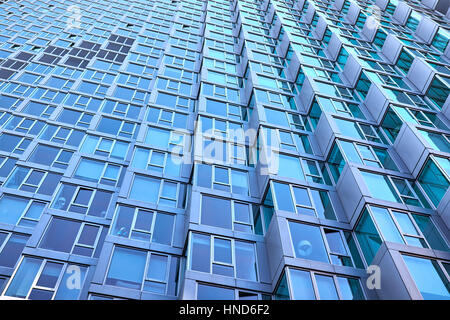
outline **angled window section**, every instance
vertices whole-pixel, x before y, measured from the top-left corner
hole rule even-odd
[[[348,162],[353,162],[359,164],[396,171],[399,171],[386,149],[371,146],[343,140],[338,140],[337,145],[342,152],[342,153],[338,150],[333,149],[331,153],[329,163],[333,164],[332,171],[336,171],[336,174],[341,172],[344,164],[342,154],[345,155]]]
[[[89,257],[98,257],[108,230],[109,229],[99,225],[54,217],[53,217],[46,229],[40,242],[39,247],[40,248],[78,255]]]
[[[429,206],[423,195],[416,185],[403,178],[393,177],[366,171],[360,171],[362,177],[372,197],[379,199],[421,207],[429,208]]]
[[[42,144],[38,144],[28,159],[28,161],[36,163],[47,166],[51,166],[56,168],[65,169],[68,167],[68,164],[74,152],[67,150]]]
[[[123,205],[119,205],[117,208],[111,232],[112,235],[144,241],[148,241],[167,245],[171,245],[175,221],[175,216],[172,214],[151,211],[139,208],[135,208]]]
[[[358,104],[324,97],[320,96],[316,96],[316,101],[320,106],[323,111],[352,117],[361,119],[365,120],[366,118],[359,107]]]
[[[299,269],[287,268],[277,290],[278,299],[305,300],[364,300],[365,298],[361,285],[360,280],[356,278],[345,277],[317,272],[313,272]]]
[[[52,209],[67,211],[80,214],[86,214],[90,216],[105,217],[112,197],[112,193],[97,189],[93,189],[86,187],[62,183],[51,205]]]
[[[406,76],[411,66],[414,59],[414,57],[409,51],[407,48],[403,47],[399,55],[396,65]]]
[[[313,154],[310,141],[308,135],[291,132],[278,129],[272,129],[267,127],[263,127],[264,139],[265,144],[271,148],[282,150],[296,151],[302,153]]]
[[[428,144],[431,147],[435,150],[450,153],[450,136],[446,134],[442,133],[433,132],[420,129],[418,131]]]
[[[340,133],[345,136],[358,139],[387,144],[384,138],[378,128],[373,127],[372,125],[346,120],[339,118],[333,117],[334,120],[338,127]]]
[[[450,283],[448,271],[450,266],[446,263],[436,260],[402,254],[402,257],[410,274],[412,277],[416,286],[424,300],[450,300]]]
[[[16,225],[33,228],[38,222],[46,206],[45,202],[38,201],[24,198],[12,195],[3,194],[0,200],[0,222],[13,225]]]
[[[425,96],[432,101],[436,105],[439,110],[442,110],[447,99],[450,94],[450,78],[445,77],[436,75],[431,83],[429,88]]]
[[[449,32],[445,29],[441,27],[439,27],[439,28],[432,40],[431,44],[436,48],[443,53],[444,53],[447,47],[450,40],[450,36]]]
[[[358,81],[357,81],[355,89],[362,97],[364,100],[366,96],[372,83],[364,71],[362,71]]]
[[[253,281],[258,281],[258,270],[255,244],[251,242],[195,233],[191,233],[190,240],[188,260],[190,269],[209,273]]]
[[[178,257],[169,255],[117,246],[113,250],[104,284],[108,285],[143,291],[174,296],[177,295],[178,289],[179,268],[180,262]]]
[[[436,208],[448,190],[450,185],[450,163],[449,159],[433,156],[429,159],[428,159],[417,180],[424,191]]]
[[[4,294],[6,296],[32,300],[75,300],[80,298],[80,294],[84,285],[84,282],[88,267],[80,265],[67,263],[46,259],[25,256],[22,260],[9,285]],[[71,281],[70,277],[76,271],[80,276],[80,287],[72,288],[65,284]]]
[[[136,174],[131,185],[129,197],[132,199],[138,200],[155,204],[178,208],[184,208],[185,204],[186,190],[186,185],[182,183],[174,182],[168,180],[155,178]]]
[[[359,253],[348,248],[346,240],[346,235],[342,231],[335,229],[327,228],[306,224],[293,222],[289,222],[289,226],[294,252],[296,257],[306,259],[319,261],[329,263],[336,265],[354,267],[355,263],[353,260],[352,254],[354,254],[358,262],[358,267],[361,267]]]
[[[82,158],[79,163],[78,166],[73,175],[73,177],[88,181],[107,185],[116,186],[120,186],[121,181],[124,171],[122,166],[110,163],[106,163],[103,161]]]

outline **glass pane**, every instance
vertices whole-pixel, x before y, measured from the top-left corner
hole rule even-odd
[[[290,222],[289,224],[295,255],[297,258],[301,258],[325,262],[329,263],[328,255],[325,247],[319,227],[314,226],[305,224]]]
[[[292,297],[293,300],[314,300],[316,299],[310,275],[310,273],[306,271],[291,269],[289,269],[289,273],[290,277],[289,278],[291,283]]]
[[[141,287],[146,261],[146,253],[143,251],[119,247],[115,247],[113,255],[110,264],[105,284],[135,289],[140,289]]]
[[[253,281],[257,281],[257,264],[256,260],[254,244],[247,242],[239,241],[235,241],[235,247],[236,269],[236,276],[239,278],[245,279]]]
[[[404,242],[388,211],[383,208],[370,206],[371,210],[375,220],[378,226],[382,233],[382,234],[386,241],[401,243],[405,243]]]
[[[235,295],[234,290],[215,286],[211,286],[202,284],[198,284],[197,291],[197,299],[200,300],[233,300],[235,299]]]
[[[317,286],[319,293],[320,300],[338,300],[338,297],[333,278],[329,276],[320,275],[316,274],[315,277]]]
[[[341,299],[344,300],[364,300],[364,296],[359,282],[357,279],[341,277],[338,277],[338,284],[340,289],[341,295]]]
[[[403,255],[403,258],[412,277],[417,287],[425,300],[446,300],[450,299],[450,286],[449,282],[438,265],[435,261],[417,257]]]

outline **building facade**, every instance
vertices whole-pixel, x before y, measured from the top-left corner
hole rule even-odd
[[[1,0],[0,9],[0,299],[261,299],[450,299],[450,45],[448,0],[157,0],[81,0]]]

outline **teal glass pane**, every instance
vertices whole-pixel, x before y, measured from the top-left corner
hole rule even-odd
[[[352,232],[348,231],[344,231],[344,237],[345,239],[351,254],[356,267],[359,268],[364,269],[364,264],[359,253],[356,243],[352,235]]]
[[[345,165],[345,161],[338,146],[335,144],[331,152],[328,162],[330,170],[335,182],[337,182],[343,169]]]
[[[430,158],[425,165],[423,170],[421,174],[419,175],[418,180],[424,191],[435,206],[437,207],[442,198],[445,194],[450,184],[448,180],[445,176],[433,161]]]
[[[341,295],[341,299],[344,300],[365,300],[364,296],[359,280],[352,278],[338,277],[338,284],[340,289]]]
[[[427,92],[426,96],[440,109],[442,109],[448,96],[450,95],[450,89],[439,77],[435,77],[433,81],[431,83],[430,87]]]
[[[412,216],[428,243],[429,243],[430,247],[436,250],[449,251],[449,248],[447,244],[440,234],[439,232],[431,220],[430,217],[416,214],[413,214]]]
[[[450,284],[436,261],[412,256],[402,255],[403,259],[418,289],[422,295],[423,299],[428,300],[450,300]]]
[[[432,148],[436,150],[445,152],[450,153],[450,143],[440,134],[427,131],[423,130],[418,130],[419,132],[426,141]]]
[[[378,250],[381,245],[382,241],[380,236],[373,222],[367,209],[365,209],[359,222],[355,230],[356,236],[362,251],[368,265],[370,265]]]
[[[289,300],[290,298],[288,286],[286,278],[286,274],[283,274],[282,278],[276,290],[275,289],[274,299],[277,300]]]

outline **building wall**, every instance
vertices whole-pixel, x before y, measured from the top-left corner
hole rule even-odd
[[[445,1],[393,0],[262,0],[64,1],[45,0],[7,1],[0,2],[0,299],[449,299],[450,151],[450,52]]]

